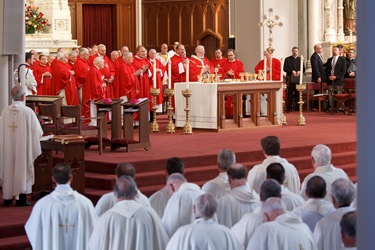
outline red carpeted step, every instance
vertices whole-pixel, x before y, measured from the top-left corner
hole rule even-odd
[[[4,238],[0,239],[0,250],[24,250],[29,249],[31,250],[31,246],[29,241],[26,235],[21,235],[23,236],[19,236]]]

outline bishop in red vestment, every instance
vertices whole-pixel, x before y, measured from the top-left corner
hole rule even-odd
[[[193,82],[198,81],[198,76],[203,73],[203,77],[208,77],[208,74],[212,74],[213,72],[213,68],[209,60],[204,56],[205,52],[205,50],[204,46],[200,45],[198,45],[195,50],[196,55],[191,56],[189,66],[189,80]]]
[[[150,100],[152,99],[150,93],[150,89],[152,86],[151,76],[151,72],[149,69],[149,64],[147,58],[147,51],[143,46],[139,45],[136,49],[136,56],[134,57],[133,66],[134,66],[136,70],[142,70],[141,74],[138,77],[140,84],[140,89],[139,98],[147,98]],[[151,110],[151,101],[149,105],[149,110]]]
[[[133,63],[133,56],[132,52],[125,52],[122,57],[123,63],[120,64],[118,72],[119,78],[118,76],[119,82],[119,97],[126,96],[128,100],[135,99],[139,98],[138,97],[138,93],[140,92],[140,86],[139,81],[137,75],[138,75],[143,71],[141,70],[135,70],[135,69],[132,63]]]
[[[52,76],[50,67],[47,63],[47,56],[43,55],[40,55],[38,63],[35,63],[33,74],[37,82],[37,91],[38,95],[52,95]]]
[[[274,81],[276,81],[280,80],[281,74],[281,63],[278,59],[274,58],[272,58],[272,80]],[[264,55],[266,58],[266,80],[270,80],[271,59],[271,56],[267,50],[264,51]],[[264,60],[263,58],[255,67],[255,73],[258,74],[259,70],[264,70]]]

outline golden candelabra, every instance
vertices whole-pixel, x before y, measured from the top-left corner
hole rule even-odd
[[[300,126],[305,126],[305,119],[303,115],[303,107],[304,101],[303,103],[302,93],[306,88],[306,83],[302,83],[304,84],[296,84],[296,88],[299,93],[299,103],[298,101],[299,107],[299,113],[297,121],[297,125]]]
[[[157,97],[160,93],[160,89],[158,88],[152,88],[151,87],[150,92],[153,97],[153,102],[152,106],[153,114],[153,121],[151,125],[151,131],[154,132],[159,132],[159,124],[157,122],[157,116],[156,111],[158,108],[156,103],[157,101]]]
[[[168,123],[166,128],[166,132],[169,133],[174,133],[175,131],[175,126],[173,122],[173,118],[172,115],[173,111],[172,102],[172,97],[174,94],[174,89],[168,88],[164,90],[164,92],[168,98],[167,115],[168,113]]]
[[[286,116],[284,114],[285,109],[286,111],[286,107],[285,103],[286,103],[284,98],[284,94],[287,88],[287,86],[285,82],[283,82],[282,85],[283,89],[282,100],[282,112],[281,110],[282,114],[281,112],[282,121],[282,125],[287,125]]]
[[[182,94],[186,99],[186,108],[184,109],[186,113],[186,122],[183,128],[183,133],[186,134],[193,134],[192,131],[192,127],[189,122],[189,113],[191,109],[189,107],[189,98],[191,97],[192,93],[193,92],[189,89],[184,89],[186,90],[182,90]]]

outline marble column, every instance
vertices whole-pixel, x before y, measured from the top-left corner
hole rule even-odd
[[[334,24],[333,7],[333,0],[327,0],[325,1],[324,10],[325,23],[324,28],[324,35],[325,41],[334,42],[336,42],[336,37],[337,37]]]
[[[374,168],[375,114],[372,109],[375,105],[374,67],[374,57],[372,53],[375,42],[375,30],[373,26],[375,19],[374,11],[375,7],[375,1],[371,0],[361,0],[358,5],[357,18],[357,33],[358,37],[357,48],[358,55],[357,60],[358,74],[356,79],[357,97],[357,165],[358,198],[357,229],[356,237],[358,249],[374,249],[375,243],[375,239],[374,235],[375,229],[375,216],[374,209],[375,205],[374,184],[375,168]]]
[[[308,21],[309,19],[308,26],[308,54],[309,56],[313,54],[314,52],[313,46],[319,42],[322,41],[322,20],[323,16],[321,10],[321,1],[313,0],[308,0]]]
[[[308,26],[307,15],[307,2],[305,1],[298,1],[298,41],[299,53],[300,55],[304,55],[305,58],[309,58],[308,53],[308,41],[307,36],[308,38],[307,31]]]
[[[337,40],[344,41],[344,22],[343,11],[344,9],[343,4],[343,0],[337,0]]]

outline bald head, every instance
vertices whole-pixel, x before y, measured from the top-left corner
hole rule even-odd
[[[24,91],[23,87],[20,86],[16,86],[12,88],[10,94],[11,92],[12,99],[15,101],[23,101],[24,99],[25,92]]]
[[[279,198],[272,197],[263,202],[262,207],[262,211],[268,221],[273,221],[280,215],[286,213],[286,208],[284,202]]]
[[[179,189],[182,184],[187,182],[186,178],[181,174],[179,173],[174,173],[170,175],[169,176],[167,179],[167,185],[168,193],[171,195],[179,190]]]
[[[130,163],[126,162],[122,162],[117,165],[115,171],[116,177],[119,178],[121,176],[126,175],[124,176],[129,176],[133,178],[135,178],[136,171],[134,165]]]

